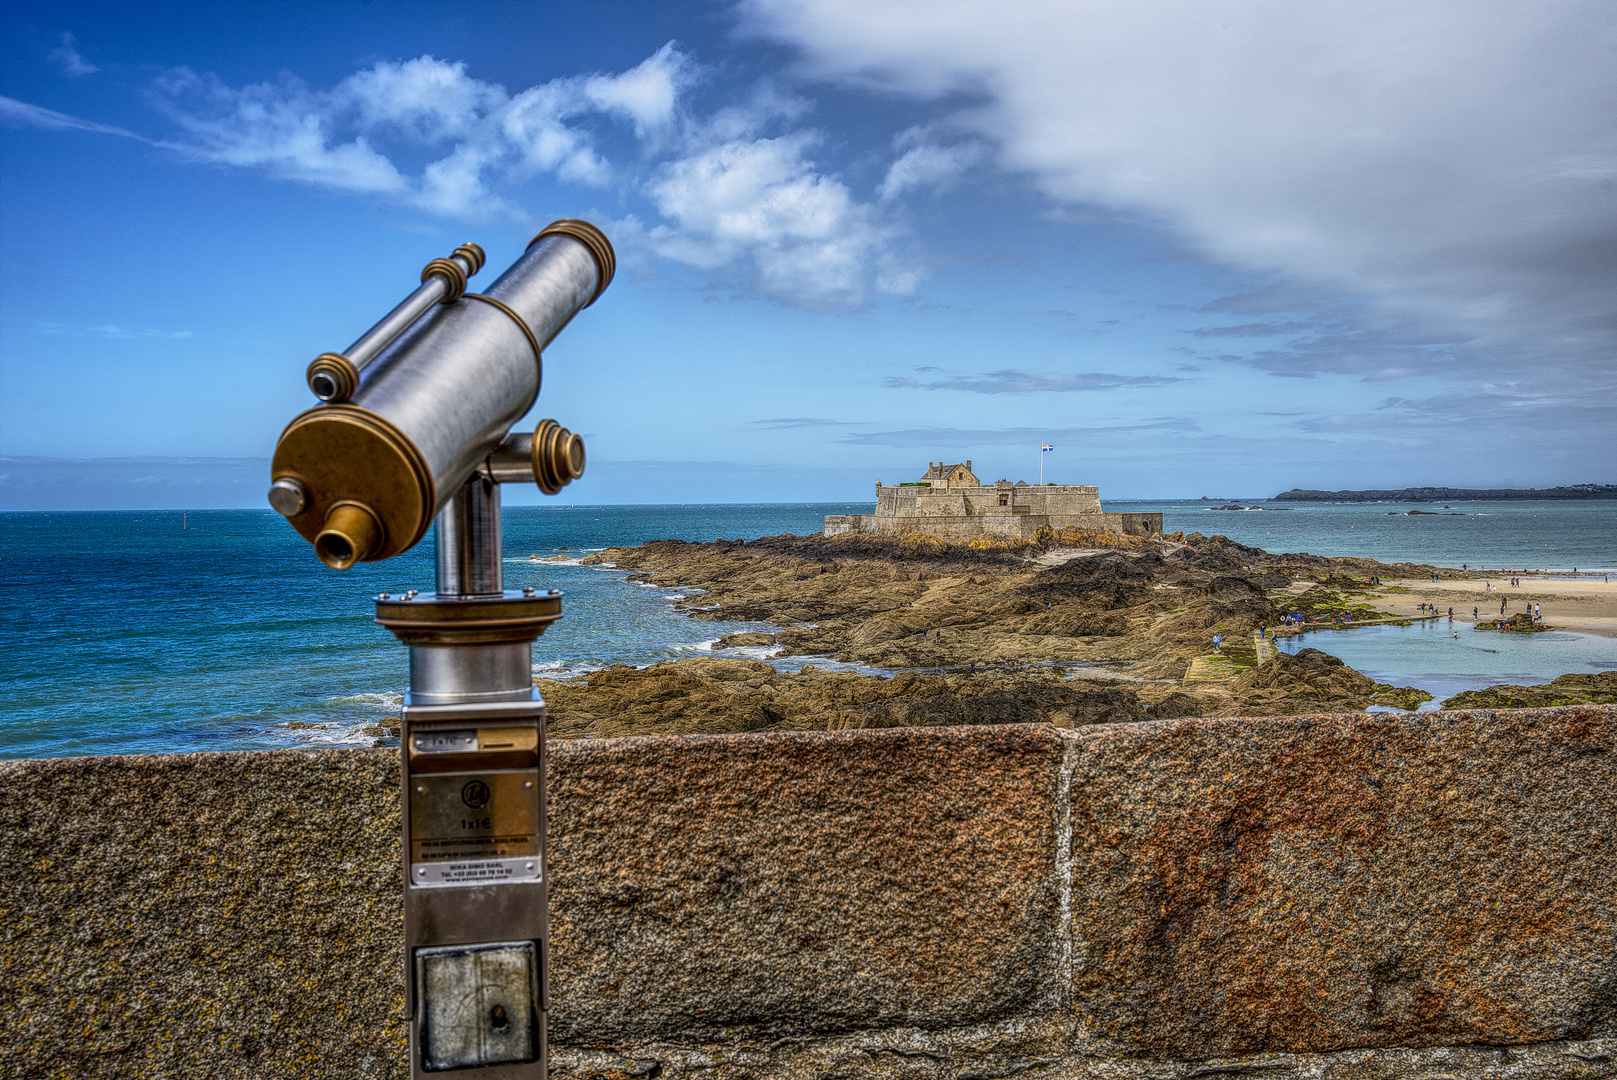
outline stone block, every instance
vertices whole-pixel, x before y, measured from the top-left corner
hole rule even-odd
[[[1061,744],[1046,726],[1015,726],[583,740],[561,744],[552,759],[552,1038],[560,1042],[808,1035],[900,1024],[933,1027],[981,1023],[1056,1004],[1060,882],[1054,826]]]
[[[397,753],[380,751],[210,753],[0,762],[0,1075],[15,1077],[121,1077],[394,1076],[405,1057]]]
[[[1163,721],[1071,735],[1074,1001],[1088,1033],[1123,1052],[1173,1058],[1366,1047],[1533,1043],[1617,1034],[1617,709],[1572,707],[1518,711]]]

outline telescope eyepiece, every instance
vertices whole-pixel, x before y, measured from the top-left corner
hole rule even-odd
[[[316,536],[314,546],[321,561],[334,570],[345,570],[364,560],[382,546],[384,532],[380,522],[371,508],[357,501],[343,500],[333,504],[328,511],[323,528]]]
[[[313,394],[322,402],[345,401],[358,389],[359,371],[347,356],[337,353],[325,353],[315,359],[306,370],[306,380]]]

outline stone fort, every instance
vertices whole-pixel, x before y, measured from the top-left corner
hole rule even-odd
[[[980,482],[969,459],[960,463],[929,462],[928,472],[918,481],[889,486],[876,482],[876,511],[860,515],[828,515],[823,529],[826,537],[855,533],[899,536],[921,534],[956,543],[986,538],[1027,540],[1044,527],[1059,531],[1068,527],[1144,536],[1162,533],[1161,513],[1108,513],[1102,509],[1097,487],[1086,485],[1031,485],[1024,481],[1000,480],[988,486]]]

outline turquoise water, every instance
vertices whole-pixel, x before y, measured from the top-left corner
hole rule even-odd
[[[0,623],[0,758],[371,743],[359,730],[395,713],[407,676],[406,651],[372,622],[374,594],[433,586],[432,540],[395,559],[339,574],[326,570],[281,519],[269,511],[40,512],[0,514],[0,594],[11,617]],[[826,514],[865,512],[869,504],[763,504],[714,506],[512,507],[505,512],[507,584],[564,590],[566,616],[534,645],[538,674],[584,671],[616,662],[647,664],[661,659],[712,654],[712,641],[721,634],[763,628],[755,624],[695,621],[673,612],[677,592],[628,583],[618,570],[530,561],[529,556],[671,538],[698,540],[817,532]],[[1214,512],[1192,503],[1107,503],[1111,509],[1162,509],[1167,528],[1217,533],[1266,549],[1494,565],[1612,567],[1617,503],[1467,504],[1467,518],[1389,518],[1376,506],[1305,506],[1294,512]],[[1513,641],[1543,643],[1544,673],[1586,670],[1572,636],[1547,634]],[[1489,685],[1491,668],[1451,664],[1430,668]],[[1344,635],[1325,647],[1360,667],[1341,647]],[[1526,558],[1535,545],[1555,553],[1540,560]],[[1509,669],[1540,682],[1539,667]],[[1411,663],[1389,656],[1364,668]],[[1409,678],[1376,676],[1403,686]]]
[[[376,593],[433,586],[432,538],[398,558],[337,574],[326,569],[281,518],[269,511],[11,513],[0,515],[0,593],[14,617],[0,626],[0,758],[369,744],[359,730],[397,712],[407,675],[407,651],[372,621]],[[663,659],[712,654],[707,643],[722,634],[762,628],[757,624],[697,621],[674,613],[671,591],[627,584],[624,571],[530,562],[528,555],[676,537],[703,540],[818,531],[826,514],[852,512],[854,505],[783,505],[754,506],[507,508],[504,520],[507,587],[559,588],[566,594],[563,618],[535,643],[537,673],[565,674],[621,662],[643,665]],[[326,725],[319,729],[289,729],[288,722]]]
[[[1278,647],[1290,653],[1309,646],[1330,653],[1377,681],[1400,686],[1412,685],[1435,695],[1422,709],[1435,709],[1445,699],[1463,690],[1499,684],[1538,685],[1570,672],[1594,672],[1617,669],[1617,639],[1553,631],[1534,634],[1512,634],[1473,630],[1468,622],[1440,620],[1419,621],[1409,626],[1383,626],[1313,632],[1281,639]]]

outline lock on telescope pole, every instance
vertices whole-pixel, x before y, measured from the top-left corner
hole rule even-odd
[[[550,495],[584,474],[583,439],[547,418],[529,435],[508,430],[538,399],[543,349],[579,310],[593,303],[613,277],[614,256],[607,238],[586,222],[567,219],[549,225],[486,294],[465,293],[466,280],[483,265],[483,251],[470,243],[425,267],[422,286],[342,354],[324,353],[308,369],[309,386],[322,403],[295,418],[282,434],[272,464],[270,500],[333,570],[387,558],[413,547],[436,522],[436,588],[377,597],[376,620],[410,649],[410,684],[401,713],[401,773],[406,992],[412,1079],[452,1072],[469,1080],[513,1080],[547,1075],[548,945],[545,704],[532,683],[531,643],[562,615],[561,592],[503,588],[500,485],[532,481]]]

